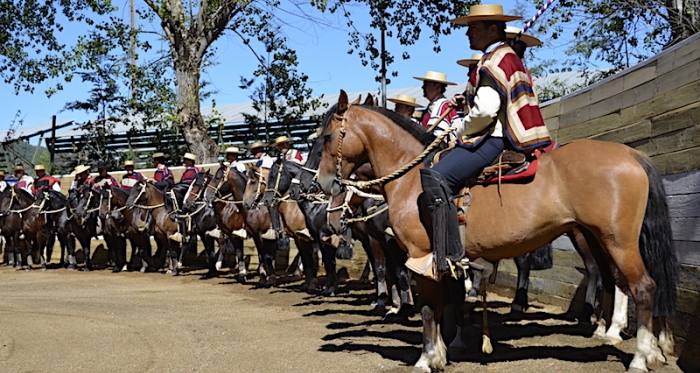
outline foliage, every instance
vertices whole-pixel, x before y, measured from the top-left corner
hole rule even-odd
[[[63,0],[59,2],[50,0],[15,0],[0,2],[0,76],[5,83],[13,85],[16,93],[22,90],[33,92],[36,85],[52,78],[63,77],[71,71],[69,48],[58,40],[57,36],[64,28],[64,24],[73,23],[85,24],[91,26],[95,24],[95,18],[107,14],[115,9],[109,0]],[[46,91],[49,96],[57,89],[62,89],[60,82]]]
[[[631,1],[583,0],[561,0],[553,7],[545,22],[538,23],[538,30],[550,34],[552,39],[564,38],[571,32],[566,29],[572,24],[576,25],[573,33],[574,41],[565,53],[570,57],[561,64],[574,65],[587,69],[601,63],[613,67],[605,74],[610,75],[649,57],[663,49],[675,44],[700,30],[700,16],[697,11],[700,7],[700,0],[657,0],[647,1],[635,0]],[[544,0],[537,0],[537,6],[541,6]]]
[[[411,1],[363,0],[312,0],[311,4],[323,11],[342,14],[350,30],[350,43],[349,54],[357,53],[363,65],[370,65],[372,69],[380,73],[381,51],[379,36],[383,29],[386,33],[386,37],[395,38],[401,45],[406,46],[414,45],[421,36],[422,32],[430,32],[429,37],[434,43],[433,50],[438,53],[441,49],[439,39],[441,35],[449,35],[457,27],[448,21],[466,14],[470,6],[479,2],[474,0],[459,0],[437,1],[423,0]],[[359,30],[353,20],[353,12],[350,6],[355,3],[360,4],[363,8],[368,10],[371,17],[370,27],[373,31],[365,32]],[[388,67],[395,59],[394,54],[385,49],[384,58]],[[405,49],[401,55],[402,59],[409,59],[410,55]],[[398,76],[398,71],[392,71],[391,76]],[[380,82],[380,74],[375,79]]]
[[[305,85],[308,79],[306,74],[301,73],[297,70],[298,62],[296,52],[288,47],[286,38],[281,35],[279,26],[272,25],[268,23],[258,23],[247,25],[249,33],[257,34],[258,41],[264,45],[267,57],[255,53],[259,63],[251,78],[241,77],[240,89],[247,89],[251,91],[252,106],[256,114],[243,113],[245,120],[250,126],[252,135],[250,141],[258,141],[270,142],[274,136],[289,135],[293,126],[301,120],[305,112],[319,108],[321,104],[319,99],[311,99],[312,90]],[[281,123],[286,129],[285,133],[270,134],[270,122]],[[261,80],[259,84],[255,87],[256,80]],[[263,127],[266,132],[261,133]]]

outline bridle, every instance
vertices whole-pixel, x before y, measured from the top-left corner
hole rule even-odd
[[[147,186],[146,182],[141,182],[141,184],[139,187],[139,191],[132,205],[128,207],[130,209],[137,208],[141,209],[150,210],[162,207],[164,207],[165,203],[164,202],[156,205],[142,205],[137,203],[141,198],[144,193],[145,193]]]

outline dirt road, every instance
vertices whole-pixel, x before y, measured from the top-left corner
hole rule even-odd
[[[325,372],[409,372],[420,354],[421,332],[419,317],[414,317],[402,324],[388,323],[369,313],[371,290],[364,284],[350,283],[351,290],[333,298],[322,298],[294,292],[299,282],[288,283],[277,288],[254,290],[251,284],[236,284],[229,274],[215,280],[201,280],[198,271],[178,277],[155,273],[129,273],[113,274],[108,271],[83,272],[60,269],[28,273],[4,267],[0,268],[0,372]],[[502,324],[503,318],[495,313],[491,317],[494,351],[492,356],[481,355],[479,334],[476,328],[470,328],[468,343],[476,347],[464,353],[453,354],[446,372],[623,372],[631,359],[635,340],[626,340],[618,349],[584,336],[585,331],[557,314],[560,310],[546,307],[529,314],[525,325]],[[669,365],[658,367],[653,372],[680,372],[673,359]],[[491,303],[497,307],[508,303],[508,299],[494,297]]]

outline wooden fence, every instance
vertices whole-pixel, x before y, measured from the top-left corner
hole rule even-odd
[[[673,320],[675,334],[686,343],[680,359],[700,367],[699,354],[684,351],[700,351],[700,241],[700,33],[640,64],[577,92],[541,105],[543,116],[554,138],[561,143],[586,138],[624,143],[649,155],[663,174],[672,220],[674,247],[683,266],[679,288],[679,313]],[[554,269],[535,272],[531,280],[534,297],[550,303],[577,308],[582,300],[579,296],[571,303],[572,296],[581,295],[585,281],[582,262],[566,238],[555,240]],[[511,292],[516,280],[514,265],[508,261],[501,266],[497,282],[503,291]]]

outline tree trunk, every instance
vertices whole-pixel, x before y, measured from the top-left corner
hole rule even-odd
[[[668,13],[668,17],[671,28],[671,37],[669,41],[664,47],[665,49],[691,36],[700,30],[700,16],[697,10],[700,5],[700,0],[666,0],[666,5]]]
[[[199,66],[193,66],[196,64],[191,61],[183,61],[183,63],[175,65],[177,86],[178,126],[188,145],[190,152],[194,153],[197,157],[197,163],[216,163],[220,149],[214,140],[208,135],[200,110],[199,85]]]

